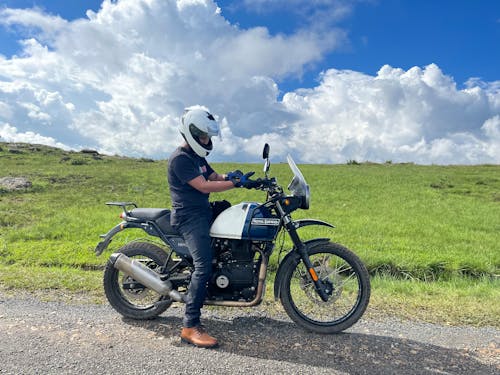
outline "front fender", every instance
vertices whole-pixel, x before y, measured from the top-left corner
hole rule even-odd
[[[331,228],[335,228],[335,226],[326,222],[320,220],[312,219],[301,219],[297,220],[294,220],[294,225],[296,229],[307,226],[313,225],[317,225],[326,226]]]
[[[280,295],[281,285],[283,280],[283,276],[286,265],[290,264],[289,258],[296,258],[297,262],[300,258],[300,254],[297,251],[291,250],[280,263],[278,268],[274,282],[274,297],[276,301]],[[304,242],[307,251],[309,254],[309,249],[313,248],[318,244],[325,242],[329,242],[331,240],[328,238],[318,238],[310,240]]]

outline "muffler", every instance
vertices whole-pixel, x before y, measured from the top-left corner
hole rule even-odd
[[[178,291],[172,289],[172,284],[169,280],[165,281],[161,280],[160,275],[155,272],[137,260],[132,259],[122,253],[112,253],[109,260],[114,267],[128,275],[145,286],[164,296],[167,296],[178,302],[185,302],[185,295],[181,295]]]

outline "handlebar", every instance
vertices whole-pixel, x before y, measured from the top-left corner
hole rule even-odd
[[[282,192],[282,188],[277,184],[276,178],[272,177],[273,178],[264,177],[266,178],[259,178],[255,180],[253,180],[256,184],[257,185],[253,188],[256,190],[261,190],[270,192],[274,192],[278,191]]]

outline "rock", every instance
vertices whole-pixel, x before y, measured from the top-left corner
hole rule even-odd
[[[27,179],[23,177],[2,177],[4,178],[0,178],[0,187],[2,187],[10,191],[26,189],[32,187],[32,182]]]
[[[80,152],[84,154],[88,154],[99,155],[98,151],[91,149],[82,149]]]

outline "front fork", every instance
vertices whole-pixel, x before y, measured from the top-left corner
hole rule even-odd
[[[285,212],[281,206],[279,202],[276,202],[276,206],[279,213],[283,220],[284,227],[288,233],[304,264],[308,272],[309,277],[314,284],[316,291],[322,300],[322,301],[327,302],[329,298],[331,291],[327,290],[328,288],[319,278],[315,270],[307,252],[307,248],[301,240],[298,234],[290,215]]]

